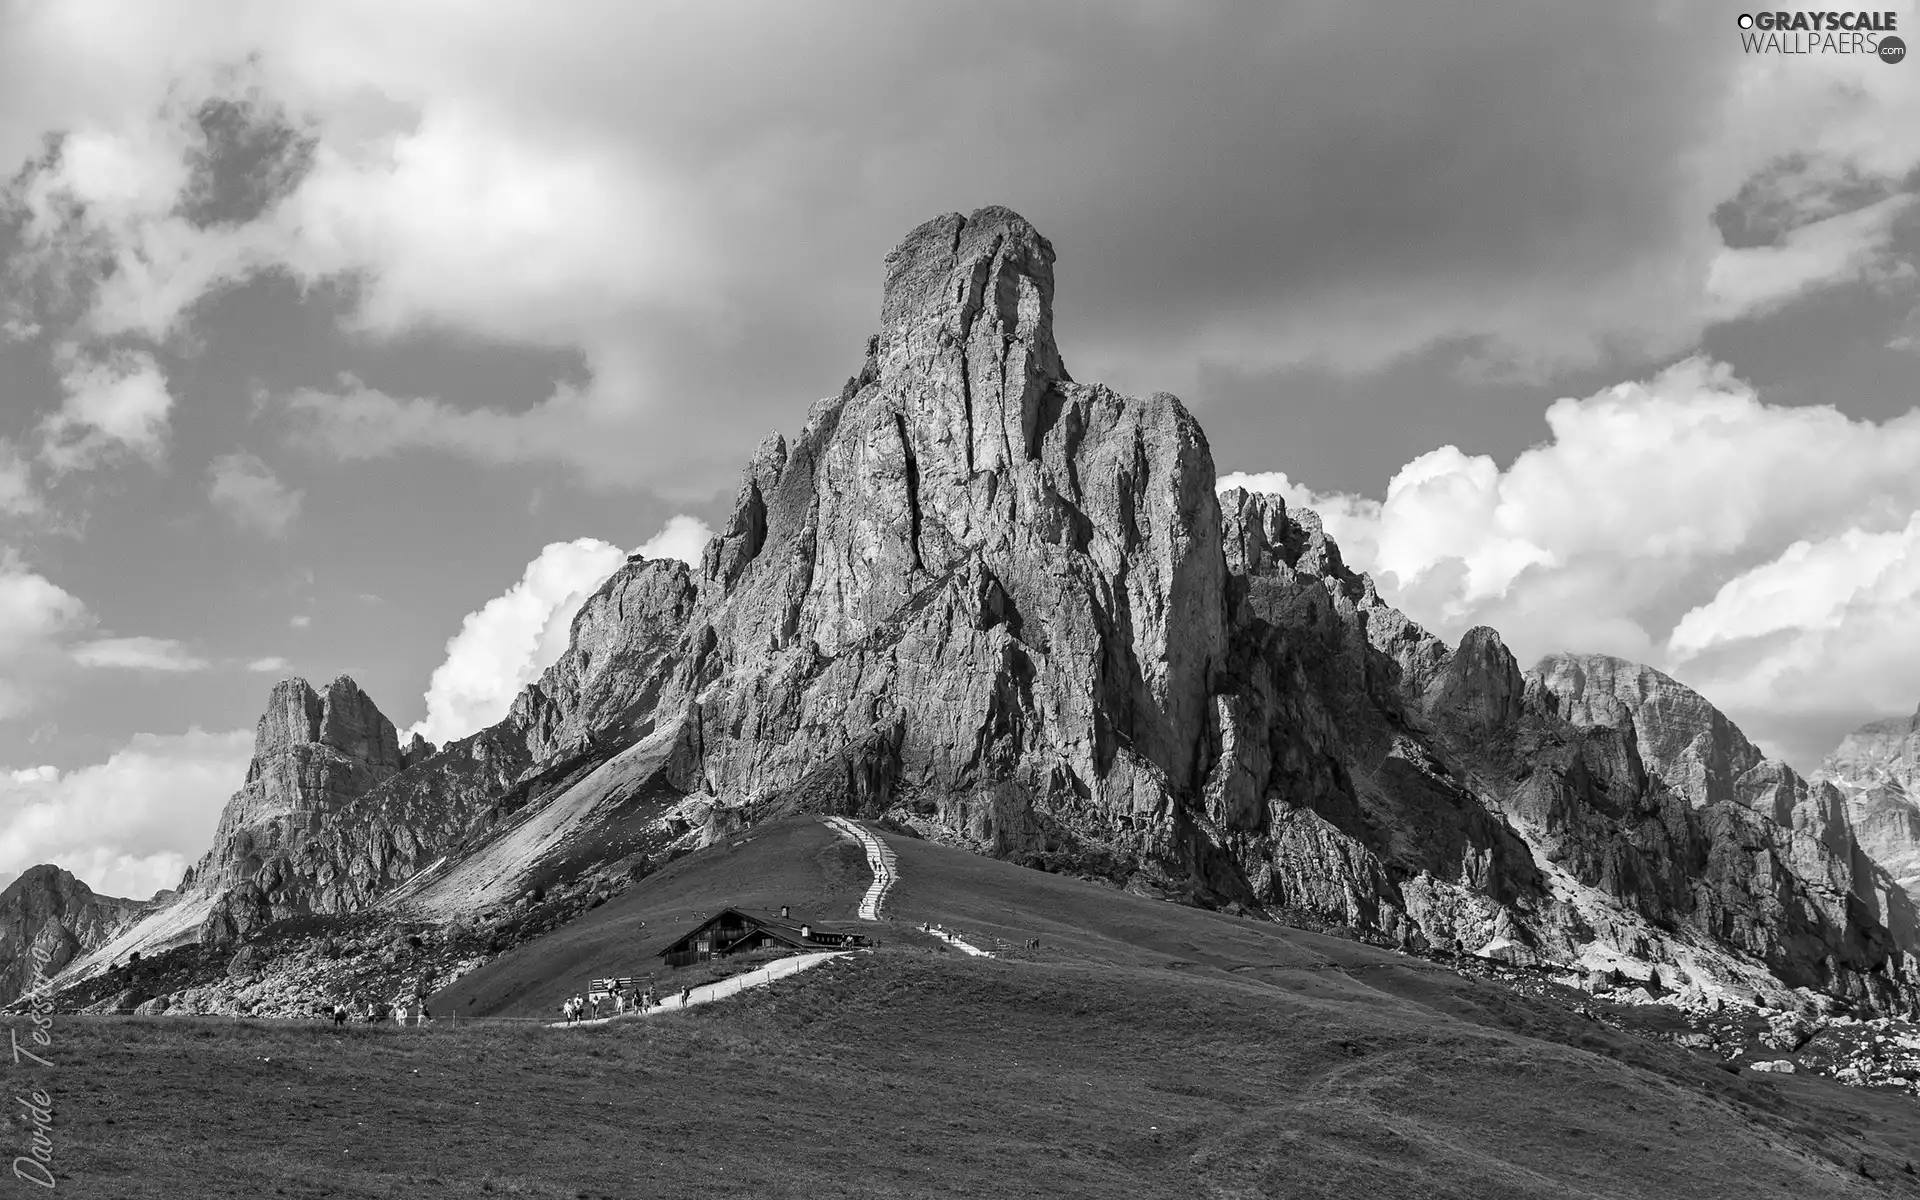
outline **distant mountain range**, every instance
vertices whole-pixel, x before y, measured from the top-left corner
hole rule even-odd
[[[93,898],[120,915],[77,930],[68,979],[186,941],[229,946],[287,917],[376,911],[448,919],[592,872],[644,871],[674,852],[788,813],[823,812],[896,820],[949,844],[1171,900],[1335,928],[1411,950],[1449,950],[1574,971],[1607,971],[1743,1003],[1843,1002],[1878,1011],[1915,1005],[1920,843],[1915,722],[1872,724],[1850,736],[1812,781],[1765,757],[1707,701],[1663,674],[1612,658],[1555,656],[1524,673],[1492,630],[1476,628],[1451,647],[1381,601],[1369,579],[1348,569],[1314,513],[1238,489],[1219,494],[1205,433],[1173,396],[1129,397],[1071,378],[1052,339],[1053,247],[1014,212],[994,207],[922,224],[887,258],[880,324],[860,369],[839,393],[814,404],[793,440],[771,434],[751,457],[732,515],[698,566],[630,560],[579,611],[567,651],[494,727],[442,747],[408,744],[352,680],[276,685],[257,731],[254,758],[208,852],[175,893],[143,906]],[[50,867],[9,889],[13,956],[44,928]]]

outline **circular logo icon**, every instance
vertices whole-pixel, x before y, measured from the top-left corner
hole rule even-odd
[[[1901,62],[1906,55],[1906,47],[1904,41],[1897,36],[1889,36],[1879,40],[1877,53],[1881,61],[1891,64]]]
[[[1752,28],[1754,24],[1754,18],[1749,14],[1741,14],[1737,20],[1738,27],[1743,30],[1747,30]]]

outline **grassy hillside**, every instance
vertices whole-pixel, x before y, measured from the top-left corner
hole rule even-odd
[[[626,893],[529,944],[509,952],[438,993],[430,1002],[434,1011],[472,1016],[553,1016],[564,998],[584,989],[588,979],[605,976],[656,976],[664,982],[672,975],[661,967],[658,951],[710,915],[729,905],[768,908],[789,905],[796,917],[849,922],[871,879],[862,852],[810,817],[771,825],[737,845],[720,844],[671,863]]]
[[[1014,1197],[1721,1197],[1920,1196],[1920,1107],[1898,1095],[1724,1069],[1714,1058],[1614,1031],[1568,1007],[1422,960],[1299,931],[1161,903],[893,837],[903,872],[879,946],[747,995],[692,1011],[567,1031],[508,1021],[421,1030],[192,1019],[56,1019],[53,1068],[21,1073],[54,1095],[59,1181],[73,1196],[196,1197]],[[628,894],[488,966],[437,997],[439,1012],[546,1015],[589,974],[634,973],[669,938],[722,904],[789,905],[805,915],[846,920],[868,882],[861,853],[804,819],[680,860]],[[912,931],[929,918],[1013,953],[997,960],[964,957]]]
[[[1920,1154],[1920,1122],[1910,1101],[1808,1079],[1726,1074],[1708,1062],[1599,1029],[1570,1046],[1556,1016],[1454,975],[1426,979],[1431,996],[1407,998],[1393,980],[1349,994],[1304,972],[1300,988],[1144,966],[998,962],[896,946],[849,958],[733,1001],[676,1015],[562,1032],[518,1024],[423,1030],[187,1020],[66,1020],[55,1030],[58,1066],[33,1073],[55,1095],[61,1185],[74,1195],[156,1199],[182,1196],[879,1197],[1633,1196],[1754,1197],[1920,1195],[1905,1165]]]

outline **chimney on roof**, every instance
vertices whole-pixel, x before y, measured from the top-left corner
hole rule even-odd
[[[789,906],[783,904],[780,909],[780,915],[782,919],[789,919]]]

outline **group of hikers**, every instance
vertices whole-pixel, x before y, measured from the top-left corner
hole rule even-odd
[[[433,1018],[423,996],[416,995],[411,997],[399,997],[387,1005],[372,999],[366,1003],[362,1019],[368,1024],[377,1023],[389,1016],[400,1026],[429,1024]],[[339,1000],[326,1011],[335,1027],[345,1026],[360,1011],[359,1006],[351,1000]]]
[[[569,1024],[588,1019],[621,1015],[629,1011],[645,1013],[655,1007],[657,1002],[656,992],[649,986],[644,989],[616,987],[606,992],[593,992],[588,995],[577,994],[563,1001],[561,1008],[562,1018]],[[679,994],[683,1007],[690,999],[691,987],[681,989]]]

